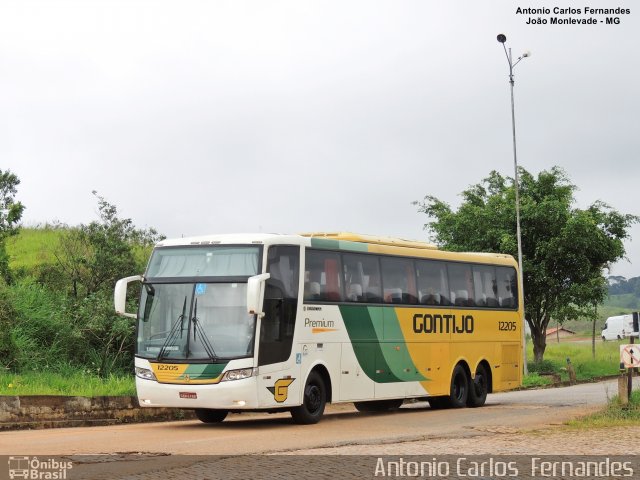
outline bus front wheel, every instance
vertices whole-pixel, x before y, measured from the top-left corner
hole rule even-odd
[[[220,423],[227,417],[228,411],[224,410],[204,409],[195,409],[195,415],[201,422],[206,423]]]
[[[303,404],[298,407],[293,408],[290,412],[295,423],[302,424],[314,424],[318,422],[322,416],[326,405],[326,388],[322,377],[317,371],[311,371],[304,388]]]

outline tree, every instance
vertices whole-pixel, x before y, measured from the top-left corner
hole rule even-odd
[[[163,238],[153,229],[137,229],[132,220],[119,217],[116,206],[111,204],[94,191],[98,204],[100,220],[71,229],[62,237],[55,253],[57,271],[52,274],[68,286],[71,299],[67,302],[65,317],[75,325],[73,331],[82,339],[83,347],[74,353],[74,360],[81,364],[90,365],[100,376],[107,376],[113,371],[131,368],[134,337],[134,326],[130,320],[116,315],[113,308],[113,288],[118,279],[138,273],[143,269],[150,247]]]
[[[15,202],[15,196],[17,192],[17,186],[21,183],[17,176],[8,170],[4,172],[0,169],[0,274],[7,283],[11,283],[12,279],[11,273],[9,267],[9,259],[6,251],[6,247],[5,243],[7,238],[18,233],[18,225],[25,207],[19,202]]]
[[[100,220],[71,229],[63,236],[55,253],[58,266],[71,288],[72,297],[81,298],[102,291],[111,291],[116,281],[120,278],[137,273],[143,268],[137,254],[139,250],[146,250],[162,238],[155,229],[137,229],[131,219],[119,218],[116,206],[108,202],[94,191],[93,193],[98,200]]]
[[[606,295],[606,282],[602,271],[612,263],[624,257],[625,252],[623,240],[628,237],[628,228],[639,220],[637,216],[619,213],[603,202],[596,201],[586,210],[575,208],[573,194],[576,188],[561,168],[555,166],[549,171],[541,171],[536,178],[524,169],[519,169],[520,177],[521,227],[522,237],[525,317],[531,330],[535,361],[542,361],[546,345],[546,329],[552,317],[560,322],[578,316],[592,318],[595,313],[594,306],[602,302]],[[512,179],[492,170],[488,178],[462,192],[463,201],[456,212],[444,202],[432,196],[426,196],[422,202],[414,202],[422,212],[435,219],[424,225],[436,243],[447,250],[496,252],[517,255],[515,192]]]

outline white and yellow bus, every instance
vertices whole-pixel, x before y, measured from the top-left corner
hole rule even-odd
[[[344,233],[295,235],[216,235],[163,241],[155,247],[144,276],[127,277],[116,283],[114,300],[117,313],[138,319],[135,361],[137,395],[142,407],[173,407],[194,410],[201,422],[221,422],[229,412],[289,410],[297,423],[315,423],[322,417],[326,403],[353,402],[359,411],[396,409],[407,399],[427,399],[432,408],[483,406],[487,393],[519,387],[522,378],[521,345],[523,322],[522,299],[517,287],[517,265],[511,255],[445,252],[425,243]],[[142,291],[137,314],[125,312],[127,284],[142,280]]]

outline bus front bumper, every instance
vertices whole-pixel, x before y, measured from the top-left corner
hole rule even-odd
[[[136,386],[139,403],[141,407],[161,407],[190,409],[200,408],[234,410],[254,409],[258,408],[257,385],[257,376],[238,380],[226,381],[215,384],[200,385],[178,384],[162,384],[155,381],[136,378]]]

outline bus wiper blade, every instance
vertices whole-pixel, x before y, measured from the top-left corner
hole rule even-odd
[[[201,324],[199,329],[198,326],[200,322],[197,316],[197,298],[194,305],[194,315],[192,319],[194,335],[194,340],[199,339],[203,345],[206,352],[210,359],[217,362],[218,357],[205,332]]]
[[[165,357],[167,348],[177,335],[178,325],[180,330],[180,338],[182,338],[183,326],[183,322],[185,317],[186,309],[186,304],[187,298],[185,295],[182,312],[173,324],[169,333],[158,354],[156,360],[161,361]]]

